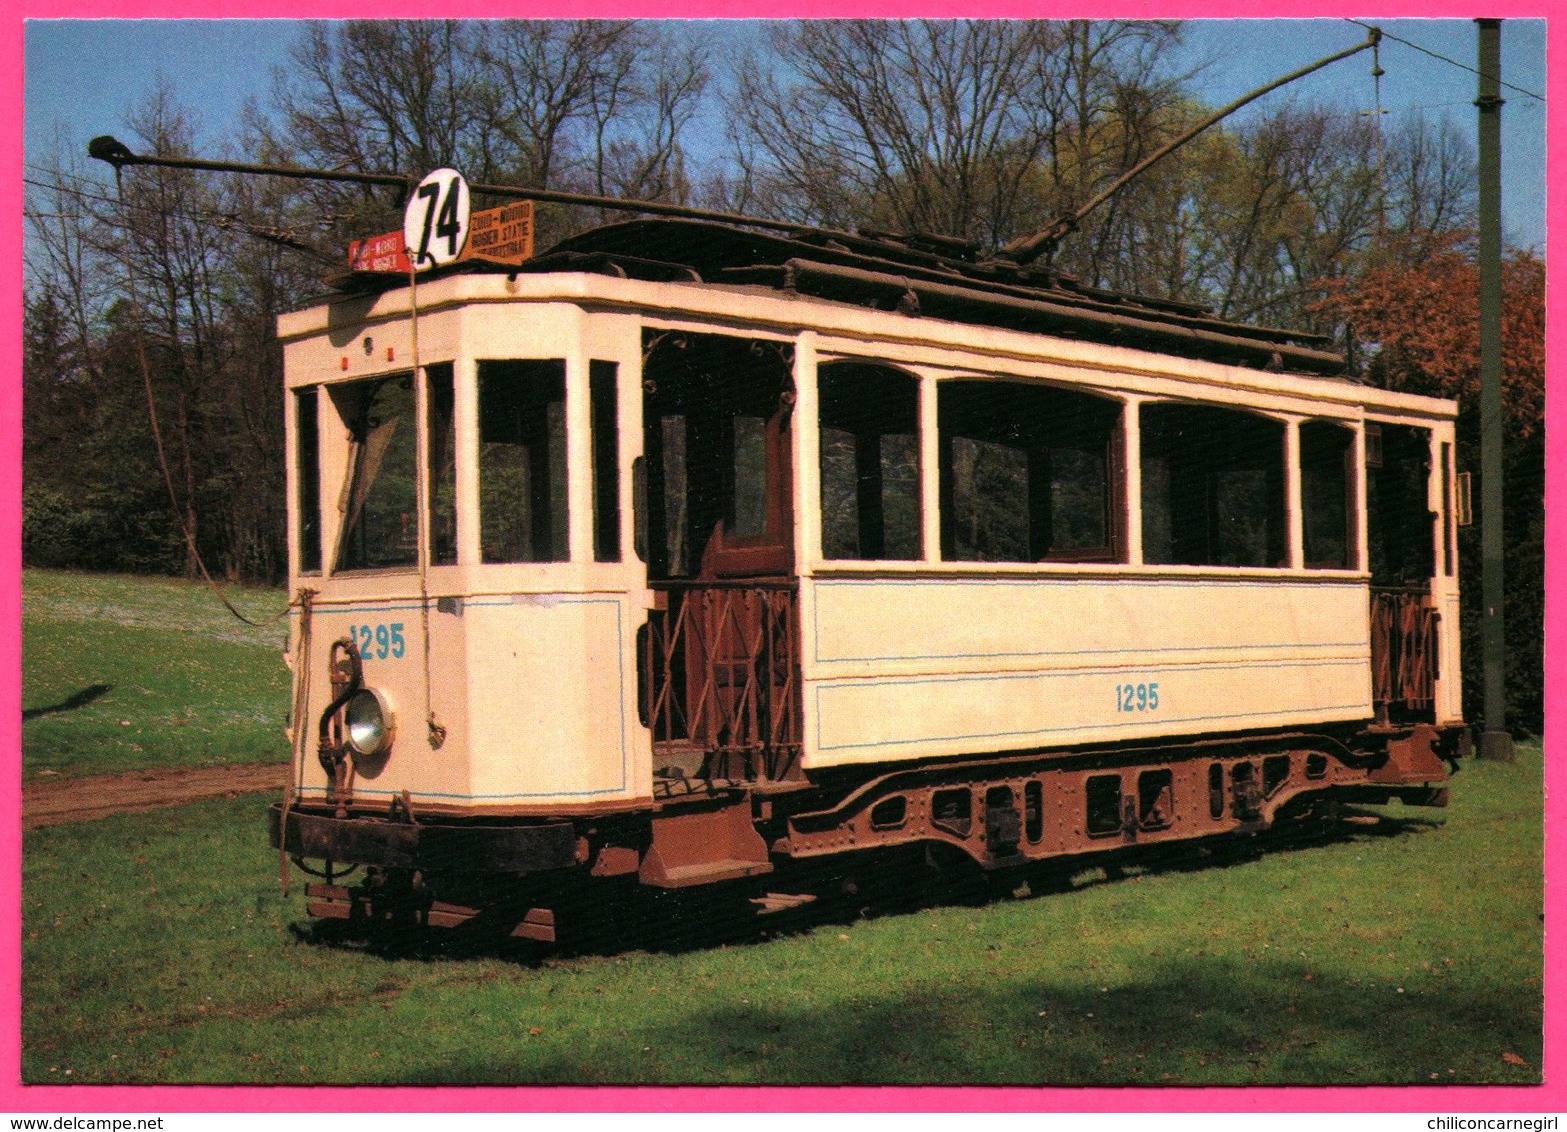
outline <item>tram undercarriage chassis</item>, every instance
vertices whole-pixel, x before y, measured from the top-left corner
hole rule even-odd
[[[1043,753],[830,773],[813,781],[782,783],[718,781],[644,809],[506,821],[417,814],[409,807],[273,805],[270,843],[295,859],[325,861],[324,883],[308,885],[308,913],[316,918],[453,927],[495,922],[503,934],[550,943],[556,939],[554,902],[580,893],[587,878],[614,878],[655,889],[679,889],[759,878],[794,864],[902,847],[941,847],[986,871],[1225,835],[1253,835],[1285,823],[1333,817],[1340,803],[1446,806],[1446,779],[1469,747],[1469,730],[1419,725],[1345,733],[1275,733],[1138,748]],[[761,912],[792,905],[808,897],[768,894],[751,901]],[[350,871],[358,881],[352,888],[335,882]]]

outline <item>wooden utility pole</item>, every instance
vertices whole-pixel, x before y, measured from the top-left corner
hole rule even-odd
[[[1504,607],[1503,468],[1503,425],[1501,390],[1501,337],[1500,110],[1500,19],[1476,19],[1478,27],[1479,270],[1480,280],[1479,306],[1482,520],[1482,617],[1484,724],[1479,751],[1482,758],[1512,761],[1514,748],[1506,724]]]

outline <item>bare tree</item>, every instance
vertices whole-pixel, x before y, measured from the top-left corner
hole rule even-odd
[[[1450,121],[1434,125],[1418,117],[1391,133],[1386,142],[1382,168],[1388,227],[1393,234],[1414,240],[1419,254],[1424,255],[1441,245],[1449,233],[1474,227],[1476,212],[1475,186],[1477,182],[1474,153]]]
[[[290,54],[291,69],[277,72],[273,95],[292,149],[311,164],[364,171],[424,170],[471,159],[474,128],[477,122],[476,86],[466,62],[474,33],[469,25],[456,21],[350,21],[339,24],[311,23]]]
[[[676,49],[667,33],[655,25],[626,21],[504,21],[485,26],[477,36],[474,57],[479,88],[484,92],[485,135],[495,139],[491,153],[513,183],[640,199],[682,199],[685,192],[681,141],[710,78],[698,48]],[[544,227],[564,233],[575,221],[556,209]]]
[[[1122,168],[1129,152],[1140,156],[1147,143],[1140,131],[1159,120],[1174,88],[1158,74],[1162,55],[1178,34],[1174,24],[1102,24],[975,20],[971,21],[807,21],[774,30],[771,45],[784,68],[748,67],[731,99],[744,191],[775,201],[795,216],[841,227],[863,224],[960,236],[986,247],[1034,229]]]
[[[689,194],[682,143],[711,78],[700,46],[675,47],[664,32],[648,31],[644,49],[627,82],[612,85],[596,103],[594,111],[594,191],[600,195],[617,195],[632,199],[685,201]]]

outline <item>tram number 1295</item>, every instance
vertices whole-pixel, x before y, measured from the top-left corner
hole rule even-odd
[[[1123,684],[1116,687],[1117,712],[1137,712],[1158,710],[1159,705],[1158,682],[1149,683]]]
[[[407,649],[403,633],[404,623],[389,624],[361,625],[350,626],[348,632],[363,659],[401,658]]]

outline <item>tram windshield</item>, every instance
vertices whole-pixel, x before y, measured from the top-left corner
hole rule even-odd
[[[416,469],[418,448],[416,432],[413,375],[406,373],[376,380],[352,382],[331,387],[331,396],[350,437],[349,474],[344,500],[343,534],[338,548],[336,570],[409,567],[417,564],[418,542]]]
[[[539,361],[483,361],[479,363],[479,499],[482,560],[487,563],[564,561],[568,556],[565,390],[565,365],[563,360]]]

